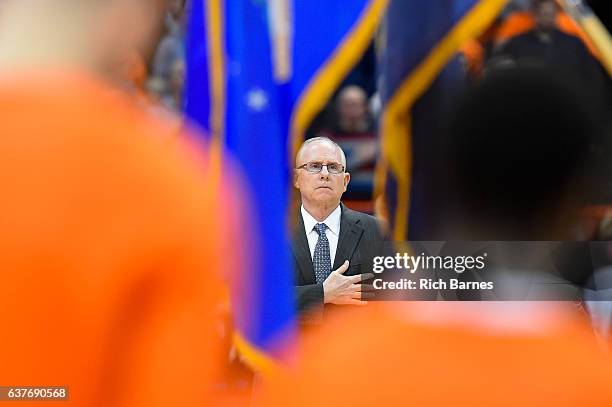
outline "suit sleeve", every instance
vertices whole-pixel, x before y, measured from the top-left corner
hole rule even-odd
[[[295,286],[295,296],[297,303],[297,307],[299,318],[301,323],[308,324],[317,323],[321,322],[323,313],[324,298],[323,285],[321,284],[313,284],[311,285]]]

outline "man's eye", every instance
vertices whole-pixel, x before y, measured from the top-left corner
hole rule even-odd
[[[341,166],[337,164],[329,164],[328,166],[328,170],[331,172],[341,172]]]
[[[307,167],[308,169],[309,170],[318,171],[322,169],[322,164],[320,163],[309,163]]]

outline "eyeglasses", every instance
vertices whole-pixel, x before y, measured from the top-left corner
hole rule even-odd
[[[296,168],[298,169],[305,169],[308,173],[317,174],[321,172],[325,166],[330,174],[339,174],[344,172],[345,170],[344,166],[338,163],[329,163],[325,164],[321,162],[310,162]]]

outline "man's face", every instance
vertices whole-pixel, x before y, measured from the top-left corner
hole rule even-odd
[[[338,147],[328,142],[320,141],[306,146],[297,157],[294,181],[294,186],[300,190],[303,203],[307,205],[318,205],[335,206],[339,204],[342,195],[346,190],[351,176],[346,172],[337,174],[329,173],[328,168],[324,166],[320,173],[310,173],[304,168],[300,167],[311,162],[317,162],[325,164],[337,164],[342,165],[342,157]]]
[[[548,1],[540,4],[536,7],[535,13],[535,17],[536,25],[539,29],[546,30],[550,30],[555,28],[556,24],[557,8],[556,4],[552,1]]]
[[[341,119],[349,122],[353,122],[362,120],[366,117],[367,111],[367,103],[365,93],[351,89],[342,94],[338,102],[338,113]]]

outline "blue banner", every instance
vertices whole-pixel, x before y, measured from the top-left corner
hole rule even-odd
[[[463,66],[457,57],[457,51],[464,42],[475,37],[490,25],[506,4],[507,0],[391,0],[384,23],[382,55],[380,73],[380,90],[383,109],[381,120],[381,158],[377,172],[376,190],[384,195],[386,212],[391,226],[394,240],[401,241],[409,239],[431,239],[432,218],[436,217],[434,186],[429,185],[436,155],[435,127],[449,96],[464,80]]]
[[[307,127],[369,45],[385,7],[387,0],[237,0],[194,0],[191,5],[187,44],[187,66],[186,113],[209,132],[213,145],[219,145],[239,162],[246,177],[252,198],[249,204],[254,217],[250,226],[258,237],[252,257],[235,291],[234,306],[237,329],[236,343],[246,359],[262,368],[270,354],[274,356],[277,342],[291,334],[294,323],[293,274],[289,238],[289,204],[294,153],[302,140]]]

